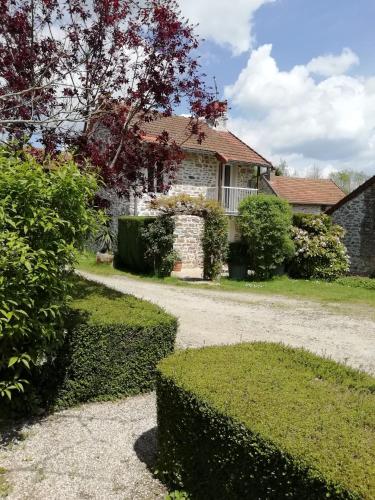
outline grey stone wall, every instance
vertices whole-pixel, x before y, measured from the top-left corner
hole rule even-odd
[[[371,184],[369,188],[337,209],[332,215],[333,221],[337,224],[341,225],[346,231],[344,241],[351,259],[351,268],[350,270],[352,274],[371,275],[375,275],[375,184]]]
[[[321,207],[320,205],[314,205],[296,204],[292,204],[292,208],[293,212],[301,213],[314,214],[318,214],[322,212]]]
[[[175,221],[175,241],[174,248],[180,255],[182,262],[183,269],[201,267],[203,266],[203,260],[202,239],[204,227],[204,219],[197,216],[180,215],[174,217]]]

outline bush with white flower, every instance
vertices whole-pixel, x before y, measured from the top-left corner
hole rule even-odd
[[[333,224],[331,219],[327,215],[295,214],[293,220],[292,236],[295,247],[295,253],[289,264],[289,274],[294,278],[334,280],[348,272],[350,262],[345,245],[343,243],[344,231],[342,227]]]

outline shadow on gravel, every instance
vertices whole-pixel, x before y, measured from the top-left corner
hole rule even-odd
[[[157,427],[154,427],[141,435],[136,441],[134,445],[134,450],[136,453],[139,460],[146,464],[147,467],[153,474],[155,469],[157,456]]]

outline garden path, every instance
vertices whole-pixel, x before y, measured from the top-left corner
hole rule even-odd
[[[81,271],[86,278],[97,281],[124,293],[129,293],[157,304],[179,318],[180,325],[177,342],[180,347],[194,347],[252,341],[267,341],[282,342],[297,347],[304,347],[320,355],[326,356],[375,374],[375,317],[360,315],[360,305],[356,310],[356,314],[349,314],[350,306],[323,305],[317,302],[246,292],[228,292],[211,289],[204,289],[173,286],[120,276],[103,277]]]
[[[152,462],[155,449],[156,410],[154,393],[112,402],[87,404],[54,414],[33,423],[25,424],[0,452],[0,466],[7,470],[5,475],[0,473],[0,494],[2,478],[8,480],[12,488],[8,500],[43,500],[104,499],[147,500],[164,498],[166,490],[152,475],[146,465]],[[180,347],[194,347],[256,340],[281,341],[294,346],[303,346],[315,352],[375,373],[375,321],[368,317],[345,314],[341,308],[331,310],[319,303],[251,293],[224,292],[216,290],[171,286],[119,276],[106,277],[80,273],[86,277],[125,293],[130,293],[158,304],[177,316],[181,322],[177,341]]]

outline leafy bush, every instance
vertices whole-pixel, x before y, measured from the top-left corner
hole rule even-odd
[[[202,240],[202,245],[204,256],[204,267],[203,274],[205,279],[215,280],[220,278],[223,264],[227,258],[228,246],[228,219],[219,203],[212,200],[208,200],[202,196],[195,197],[188,195],[183,194],[175,196],[159,197],[151,202],[152,208],[158,210],[167,215],[192,215],[199,216],[204,218],[204,232]]]
[[[350,276],[346,277],[338,278],[335,282],[346,287],[355,288],[359,288],[367,290],[371,290],[375,291],[375,280],[374,278],[370,278],[357,276]]]
[[[143,234],[147,226],[155,222],[156,217],[146,217],[125,216],[118,218],[118,260],[120,265],[131,271],[147,274],[152,272],[153,269],[151,261],[146,256],[146,251],[147,249]]]
[[[73,307],[76,312],[72,317],[67,336],[53,364],[45,367],[42,380],[43,398],[50,407],[61,408],[87,401],[104,400],[146,392],[154,389],[156,366],[161,359],[173,351],[177,328],[177,320],[155,305],[128,295],[124,295],[97,284],[81,280],[75,283]]]
[[[174,266],[178,254],[173,250],[175,237],[174,238],[175,223],[173,217],[166,215],[162,215],[158,217],[151,223],[141,229],[141,235],[146,249],[145,252],[145,256],[152,266],[155,275],[162,277],[170,276]]]
[[[226,260],[228,248],[228,219],[223,210],[218,204],[211,205],[205,216],[204,231],[202,242],[204,257],[203,275],[204,279],[215,280],[219,279],[221,275],[223,264]]]
[[[158,470],[170,488],[183,489],[197,499],[217,498],[308,499],[372,499],[375,495],[375,381],[374,377],[304,351],[276,344],[255,343],[184,351],[170,357],[160,363],[157,386],[158,434],[159,453]]]
[[[296,278],[333,280],[341,276],[349,271],[349,258],[345,247],[342,241],[344,234],[344,230],[339,226],[333,224],[329,216],[323,214],[319,215],[309,215],[299,214],[294,216],[294,226],[292,232],[295,249],[295,253],[289,264],[289,274]]]
[[[2,149],[0,153],[0,308],[0,396],[11,397],[24,391],[26,385],[30,380],[30,372],[62,341],[63,319],[70,290],[69,279],[75,259],[74,249],[81,247],[98,220],[96,213],[88,208],[97,189],[97,181],[92,175],[81,173],[73,162],[62,158],[43,166],[22,152],[17,155]]]
[[[248,247],[249,263],[250,269],[255,273],[255,277],[259,279],[268,279],[275,275],[281,264],[293,254],[293,244],[290,235],[291,231],[292,213],[289,204],[285,201],[275,196],[265,195],[251,196],[245,199],[240,203],[238,221],[242,236]]]

